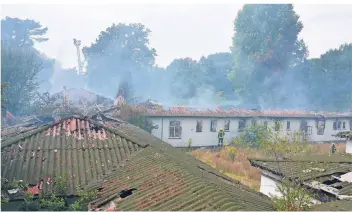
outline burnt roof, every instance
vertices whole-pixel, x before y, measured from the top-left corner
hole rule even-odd
[[[337,201],[333,201],[325,203],[315,205],[313,208],[314,211],[351,211],[352,209],[352,200],[339,200]]]
[[[286,117],[301,118],[341,118],[352,118],[352,113],[344,113],[322,112],[318,112],[298,110],[268,110],[232,109],[224,110],[220,108],[213,110],[208,109],[206,110],[192,110],[186,107],[173,107],[167,110],[165,109],[149,109],[144,107],[136,106],[132,109],[141,112],[148,116],[153,116],[157,117],[161,116],[172,117],[230,117],[263,117],[282,118]]]
[[[67,195],[73,195],[77,194],[77,186],[84,186],[91,182],[99,179],[104,175],[116,168],[119,164],[124,162],[132,153],[138,151],[146,146],[138,141],[126,135],[122,132],[118,132],[94,121],[75,116],[63,119],[58,122],[44,125],[40,127],[11,138],[3,140],[1,144],[2,157],[1,170],[1,177],[10,180],[22,180],[33,185],[37,185],[44,180],[43,191],[51,193],[52,185],[51,181],[58,175],[67,174],[67,184],[68,188]]]
[[[77,185],[85,188],[98,187],[102,188],[98,199],[92,202],[93,207],[104,207],[105,203],[111,200],[111,195],[115,195],[124,188],[136,188],[135,196],[139,198],[140,206],[136,205],[132,198],[123,199],[123,203],[118,206],[122,208],[135,208],[143,210],[151,207],[155,209],[168,209],[167,205],[175,205],[176,209],[181,208],[193,210],[199,208],[210,208],[216,210],[228,209],[235,210],[273,210],[273,205],[269,198],[239,183],[200,161],[141,129],[128,123],[105,116],[101,114],[102,122],[86,117],[72,116],[51,124],[47,124],[36,129],[2,141],[1,147],[2,153],[2,177],[11,180],[21,180],[40,187],[46,192],[52,192],[56,174],[67,174],[67,195],[77,195]],[[152,204],[146,195],[155,197],[157,193],[162,195],[154,199]],[[177,191],[178,195],[169,197],[171,191]],[[183,204],[189,200],[191,204]],[[164,179],[166,184],[161,183]]]
[[[340,160],[330,161],[322,159],[321,160],[315,159],[317,160],[278,160],[256,159],[249,159],[252,166],[259,168],[290,179],[309,180],[315,178],[334,174],[335,173],[344,173],[352,171],[352,165],[351,167],[352,162],[351,157],[343,159],[345,160]]]

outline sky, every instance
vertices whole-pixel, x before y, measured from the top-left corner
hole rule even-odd
[[[234,33],[234,21],[238,12],[244,4],[201,4],[194,4],[77,4],[61,5],[45,4],[24,4],[2,5],[2,18],[7,16],[25,19],[34,19],[49,28],[47,35],[49,42],[36,44],[36,48],[43,52],[50,57],[57,59],[65,69],[77,66],[76,48],[73,44],[73,37],[82,41],[82,46],[90,45],[96,39],[100,32],[115,23],[128,23],[139,22],[147,26],[152,32],[150,38],[150,45],[157,50],[156,65],[165,67],[177,58],[190,57],[197,60],[212,53],[229,51]],[[304,39],[308,47],[311,57],[318,57],[331,48],[337,48],[344,43],[352,43],[352,21],[352,4],[348,5],[308,5],[300,4],[295,6],[295,10],[299,15],[304,27],[299,36]]]

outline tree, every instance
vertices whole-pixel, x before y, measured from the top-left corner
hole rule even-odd
[[[2,42],[16,48],[22,48],[28,51],[32,51],[36,54],[38,58],[37,60],[42,62],[43,67],[39,72],[37,76],[37,81],[42,91],[47,91],[51,88],[49,80],[53,74],[55,60],[49,58],[35,49],[33,44],[49,41],[45,36],[49,28],[43,26],[38,22],[34,20],[26,19],[25,20],[17,18],[6,17],[5,19],[1,20],[1,38]]]
[[[298,40],[298,35],[304,26],[299,20],[299,16],[295,13],[291,4],[270,5],[262,4],[260,5],[245,5],[238,14],[235,20],[235,35],[233,38],[232,52],[234,57],[234,69],[231,73],[231,78],[234,84],[236,91],[245,102],[253,104],[266,104],[266,106],[274,108],[280,104],[281,96],[274,95],[275,89],[279,87],[284,73],[290,71],[291,68],[304,61],[307,56],[308,52],[303,40]]]
[[[26,19],[26,20],[19,19],[17,18],[5,17],[5,19],[1,20],[1,39],[16,47],[29,48],[33,47],[35,42],[44,42],[48,40],[48,38],[42,37],[47,33],[48,29],[46,26],[44,29],[40,23],[33,20]]]
[[[7,43],[2,42],[1,53],[1,65],[2,75],[1,80],[3,84],[5,81],[7,86],[3,93],[6,98],[2,103],[6,106],[7,109],[16,114],[21,112],[29,106],[34,95],[34,93],[37,88],[36,77],[37,73],[41,70],[41,61],[38,61],[38,57],[33,51],[29,51],[26,49],[21,48],[12,46]]]
[[[229,80],[228,75],[232,69],[233,65],[233,58],[231,53],[225,52],[220,52],[222,53],[217,53],[209,55],[206,58],[202,57],[199,62],[202,69],[204,69],[204,73],[206,76],[207,84],[212,87],[215,93],[228,99],[234,99],[235,97],[233,90],[231,81]]]
[[[352,98],[352,85],[351,81],[352,77],[352,44],[343,44],[337,49],[332,49],[323,54],[320,58],[310,60],[310,67],[308,77],[310,85],[309,94],[310,99],[312,99],[315,108],[320,110],[331,111],[346,111],[351,110]]]
[[[204,83],[206,81],[204,73],[201,69],[199,64],[194,60],[190,58],[185,58],[181,59],[176,59],[165,69],[172,75],[171,90],[172,94],[177,98],[186,99],[190,98],[195,97],[197,92],[197,88],[201,87]]]
[[[83,52],[87,61],[88,79],[88,86],[97,92],[111,96],[115,96],[118,89],[119,84],[123,82],[128,83],[133,85],[133,80],[138,74],[151,68],[154,63],[156,54],[155,49],[149,47],[149,35],[151,31],[141,24],[119,24],[117,25],[113,24],[112,26],[101,32],[95,43],[88,47],[83,47]]]

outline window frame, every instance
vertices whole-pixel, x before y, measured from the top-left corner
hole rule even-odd
[[[286,131],[291,131],[291,122],[290,121],[286,121]]]
[[[169,139],[181,139],[182,137],[182,128],[181,121],[177,120],[173,120],[171,121],[170,119],[169,124]],[[176,131],[177,127],[180,133],[180,136],[176,136]],[[172,131],[170,130],[173,129],[173,136],[171,136],[172,132],[171,134]],[[172,124],[172,122],[175,122],[175,125]]]
[[[333,130],[336,131],[337,129],[337,121],[334,121],[333,124]]]
[[[214,119],[213,119],[211,120],[210,121],[210,132],[217,132],[217,125],[218,121]],[[215,124],[215,128],[213,131],[213,127]],[[215,123],[214,125],[212,124]]]
[[[243,132],[244,131],[246,127],[246,123],[244,119],[240,119],[238,122],[238,132]],[[241,123],[243,123],[243,127],[241,127]]]
[[[274,123],[274,130],[277,132],[281,130],[281,125],[279,120],[275,120]]]
[[[224,126],[224,131],[226,131],[226,132],[230,131],[230,125],[231,121],[229,120],[225,120],[224,123],[225,121]],[[225,127],[228,126],[228,128]]]
[[[203,121],[201,120],[197,120],[196,123],[196,132],[204,132],[203,131]],[[200,124],[200,131],[198,129],[198,124]]]

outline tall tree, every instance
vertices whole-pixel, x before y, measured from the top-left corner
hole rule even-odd
[[[222,53],[217,53],[209,55],[206,58],[202,57],[199,62],[206,76],[206,83],[210,85],[213,89],[215,93],[228,99],[232,99],[236,97],[235,96],[233,91],[232,84],[228,77],[228,76],[232,69],[233,65],[233,58],[231,53],[225,52],[220,52]]]
[[[26,19],[26,20],[19,19],[17,18],[5,17],[5,19],[1,20],[1,39],[10,43],[11,45],[19,47],[33,47],[35,42],[44,42],[49,39],[43,36],[47,33],[48,29],[46,26],[44,29],[40,23],[33,20]]]
[[[95,43],[88,47],[82,49],[88,63],[87,69],[88,71],[88,86],[96,92],[110,96],[115,96],[118,89],[119,84],[123,82],[133,84],[133,77],[144,71],[150,69],[154,63],[156,54],[155,49],[149,47],[149,35],[151,31],[141,24],[119,24],[117,25],[113,24],[112,26],[101,32]]]
[[[279,86],[285,72],[288,72],[291,68],[304,61],[308,54],[307,49],[303,41],[297,39],[298,35],[304,26],[299,20],[299,16],[295,13],[291,4],[270,5],[262,4],[260,5],[245,5],[238,14],[235,20],[235,35],[233,38],[233,44],[232,51],[234,58],[234,69],[231,74],[231,78],[235,86],[236,91],[242,98],[244,102],[254,104],[264,104],[268,107],[277,107],[282,99],[276,97],[275,91]]]
[[[185,99],[195,97],[197,93],[197,88],[200,88],[204,83],[206,81],[204,72],[203,72],[198,62],[189,58],[184,58],[182,59],[174,59],[171,63],[166,69],[172,76],[171,92],[176,98],[180,98]]]
[[[52,76],[54,67],[55,60],[49,58],[35,49],[34,44],[48,41],[48,38],[45,36],[49,28],[43,26],[38,22],[34,20],[26,19],[25,20],[17,18],[5,17],[6,18],[1,20],[1,38],[2,42],[6,43],[14,47],[19,48],[24,48],[28,51],[33,51],[37,55],[38,59],[42,61],[43,67],[40,71],[37,76],[37,81],[42,91],[49,91],[51,87],[49,80]]]
[[[35,53],[24,48],[15,47],[7,43],[2,42],[1,51],[1,79],[2,83],[6,82],[6,89],[2,92],[7,99],[2,99],[4,106],[5,104],[7,109],[16,114],[17,114],[28,108],[33,98],[35,90],[37,89],[36,76],[42,67],[41,64],[42,64]]]
[[[343,44],[337,49],[332,49],[323,54],[320,58],[310,60],[310,66],[308,78],[310,82],[310,88],[308,93],[314,108],[318,110],[337,111],[347,111],[352,109],[352,85],[351,81],[352,77],[352,44]]]

